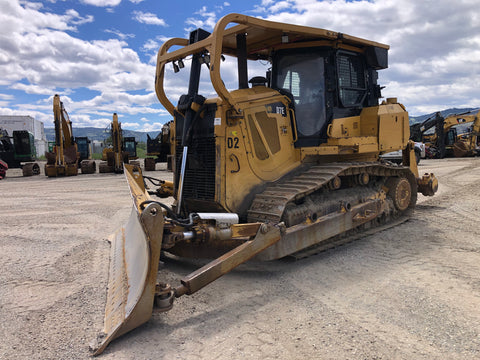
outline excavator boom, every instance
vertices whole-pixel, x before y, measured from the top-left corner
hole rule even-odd
[[[60,101],[60,97],[56,94],[53,99],[53,106],[55,133],[55,144],[53,153],[46,152],[47,162],[45,166],[45,174],[49,177],[53,177],[65,175],[69,176],[78,174],[78,162],[80,154],[78,152],[76,142],[75,144],[72,129],[72,123],[69,118],[68,114],[64,107],[63,102]]]

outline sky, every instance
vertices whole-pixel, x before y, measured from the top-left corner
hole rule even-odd
[[[100,0],[46,0],[42,1],[0,0],[0,115],[29,115],[43,122],[46,127],[53,127],[53,96],[58,93],[75,127],[106,127],[112,120],[112,113],[117,113],[124,129],[143,131],[155,131],[172,118],[159,102],[154,91],[156,55],[162,43],[171,37],[187,37],[190,31],[200,27],[210,32],[221,17],[230,13],[240,13],[265,19],[332,30],[390,45],[388,69],[379,72],[379,83],[385,87],[382,91],[383,97],[395,97],[405,106],[412,117],[450,108],[480,108],[480,10],[477,0],[391,0],[352,1],[348,0],[254,0],[230,1]],[[173,85],[174,73],[167,69],[166,79],[172,86],[170,95],[173,99],[184,91]],[[225,81],[233,80],[233,65],[226,65]],[[189,72],[181,71],[178,79],[186,81]]]

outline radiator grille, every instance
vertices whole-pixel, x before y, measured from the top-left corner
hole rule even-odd
[[[213,201],[215,198],[215,138],[210,137],[208,138],[202,138],[194,139],[189,146],[183,191],[183,195],[184,199],[192,199]],[[176,158],[177,174],[180,174],[183,147],[177,145],[176,154]]]

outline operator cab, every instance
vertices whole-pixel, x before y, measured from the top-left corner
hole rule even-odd
[[[377,84],[377,73],[373,68],[368,68],[366,60],[363,54],[324,47],[313,48],[282,50],[277,51],[273,57],[271,86],[289,97],[292,101],[291,106],[295,112],[295,120],[298,137],[295,147],[317,146],[327,141],[327,127],[333,118],[353,116],[358,116],[364,107],[377,105],[380,94],[380,90]]]
[[[124,151],[129,154],[127,155],[131,158],[135,158],[137,157],[136,146],[136,142],[135,137],[125,137],[123,140],[123,151]]]

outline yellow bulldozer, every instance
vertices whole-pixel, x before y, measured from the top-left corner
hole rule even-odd
[[[173,117],[174,145],[174,181],[170,182],[143,177],[140,167],[125,165],[125,174],[133,200],[133,209],[127,224],[111,237],[110,269],[103,331],[93,348],[95,354],[100,354],[112,340],[148,321],[154,308],[161,312],[171,310],[177,297],[192,294],[249,259],[273,260],[294,254],[300,256],[313,253],[348,240],[365,230],[396,224],[411,215],[419,192],[429,197],[437,191],[438,183],[433,173],[419,176],[412,143],[409,139],[409,116],[403,105],[393,98],[380,102],[381,95],[376,72],[388,67],[387,45],[328,30],[268,21],[238,14],[230,14],[219,20],[212,33],[199,29],[190,33],[189,38],[174,38],[165,42],[158,53],[155,83],[157,96],[164,107]],[[160,252],[182,257],[213,258],[211,262],[172,284],[157,280]],[[190,68],[188,93],[180,97],[175,106],[167,96],[164,79],[167,64],[172,65],[175,72]],[[237,63],[238,82],[232,86],[221,74],[222,62],[227,58]],[[206,71],[217,96],[206,99],[201,93],[200,82],[202,70]],[[403,166],[380,160],[380,154],[403,149]],[[168,206],[160,201],[165,196],[174,196],[173,206]],[[263,74],[255,73],[260,62],[270,66]]]

